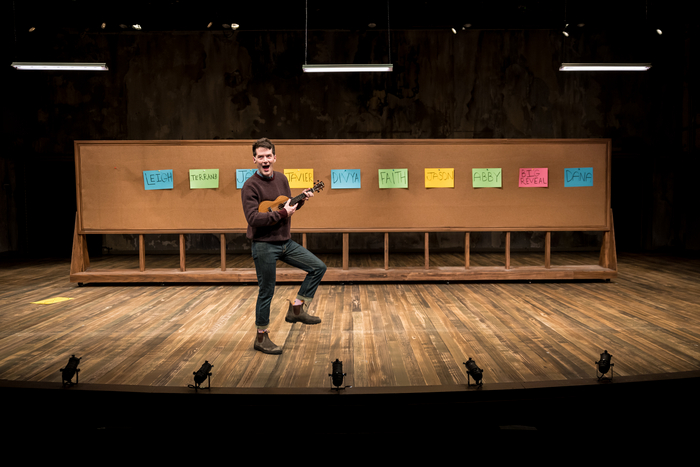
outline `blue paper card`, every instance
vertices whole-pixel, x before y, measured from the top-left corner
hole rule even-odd
[[[584,168],[565,168],[565,187],[578,187],[593,186],[593,167],[588,167]]]
[[[357,189],[361,188],[361,173],[360,169],[341,169],[339,170],[331,170],[331,189]]]
[[[247,179],[251,177],[255,173],[256,169],[236,169],[236,188],[241,189]]]
[[[166,170],[161,170],[143,171],[144,185],[145,190],[154,190],[173,189],[173,171],[170,169]]]

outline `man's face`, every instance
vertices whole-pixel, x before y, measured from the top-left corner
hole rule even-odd
[[[273,170],[273,165],[276,161],[276,158],[271,149],[264,148],[258,147],[256,150],[256,154],[254,157],[254,162],[260,174],[267,176],[272,176]]]

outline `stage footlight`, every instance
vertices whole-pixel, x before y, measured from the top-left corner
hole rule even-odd
[[[470,357],[467,362],[464,362],[465,367],[466,366],[468,378],[468,386],[471,385],[469,377],[474,378],[476,386],[480,386],[484,383],[482,382],[483,370],[478,367],[474,360]]]
[[[604,352],[600,354],[600,361],[595,362],[597,369],[597,377],[599,381],[604,379],[607,380],[612,380],[613,373],[612,369],[615,365],[611,361],[612,356],[605,349]],[[603,376],[609,372],[607,371],[611,371],[611,375],[609,379]]]
[[[210,378],[212,374],[210,370],[214,367],[209,362],[205,360],[201,367],[197,372],[193,372],[194,378],[194,386],[190,385],[189,387],[192,387],[196,389],[210,389],[211,385]],[[208,379],[208,385],[206,388],[201,388],[201,384]]]
[[[76,377],[76,384],[78,384],[79,379],[78,374],[80,370],[77,368],[80,361],[82,357],[80,358],[75,357],[73,354],[69,359],[68,363],[65,368],[61,369],[62,375],[62,381],[64,386],[72,386],[73,384],[72,379],[75,374]]]
[[[334,390],[338,390],[345,389],[345,387],[341,387],[343,384],[344,378],[347,374],[343,373],[342,362],[337,359],[332,363],[332,373],[328,375],[332,378],[332,383],[335,387]]]

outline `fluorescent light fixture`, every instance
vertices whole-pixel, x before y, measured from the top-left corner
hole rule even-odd
[[[645,71],[652,67],[650,63],[562,63],[559,69],[561,71]]]
[[[393,71],[393,64],[338,64],[316,65],[305,65],[302,65],[303,71],[308,73],[311,72],[389,72]]]
[[[106,63],[79,63],[57,62],[13,62],[11,66],[19,70],[77,70],[100,71],[108,70]]]

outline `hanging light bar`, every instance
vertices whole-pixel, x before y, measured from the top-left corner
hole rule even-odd
[[[306,16],[305,25],[305,42],[304,63],[302,67],[303,72],[307,73],[336,72],[393,72],[393,64],[390,63],[386,64],[321,64],[311,65],[307,64],[308,48],[308,0],[306,0],[305,11]],[[388,50],[388,61],[391,62],[391,36],[389,8],[389,0],[387,0],[387,28]],[[376,23],[370,23],[370,27],[375,27]]]
[[[307,73],[316,72],[389,72],[393,71],[393,64],[334,64],[312,65],[304,64],[302,67],[303,71]]]
[[[106,63],[80,63],[58,62],[13,62],[11,66],[19,70],[70,70],[93,71],[104,71],[108,70]]]
[[[651,63],[562,63],[559,69],[561,71],[646,71],[651,67]]]

